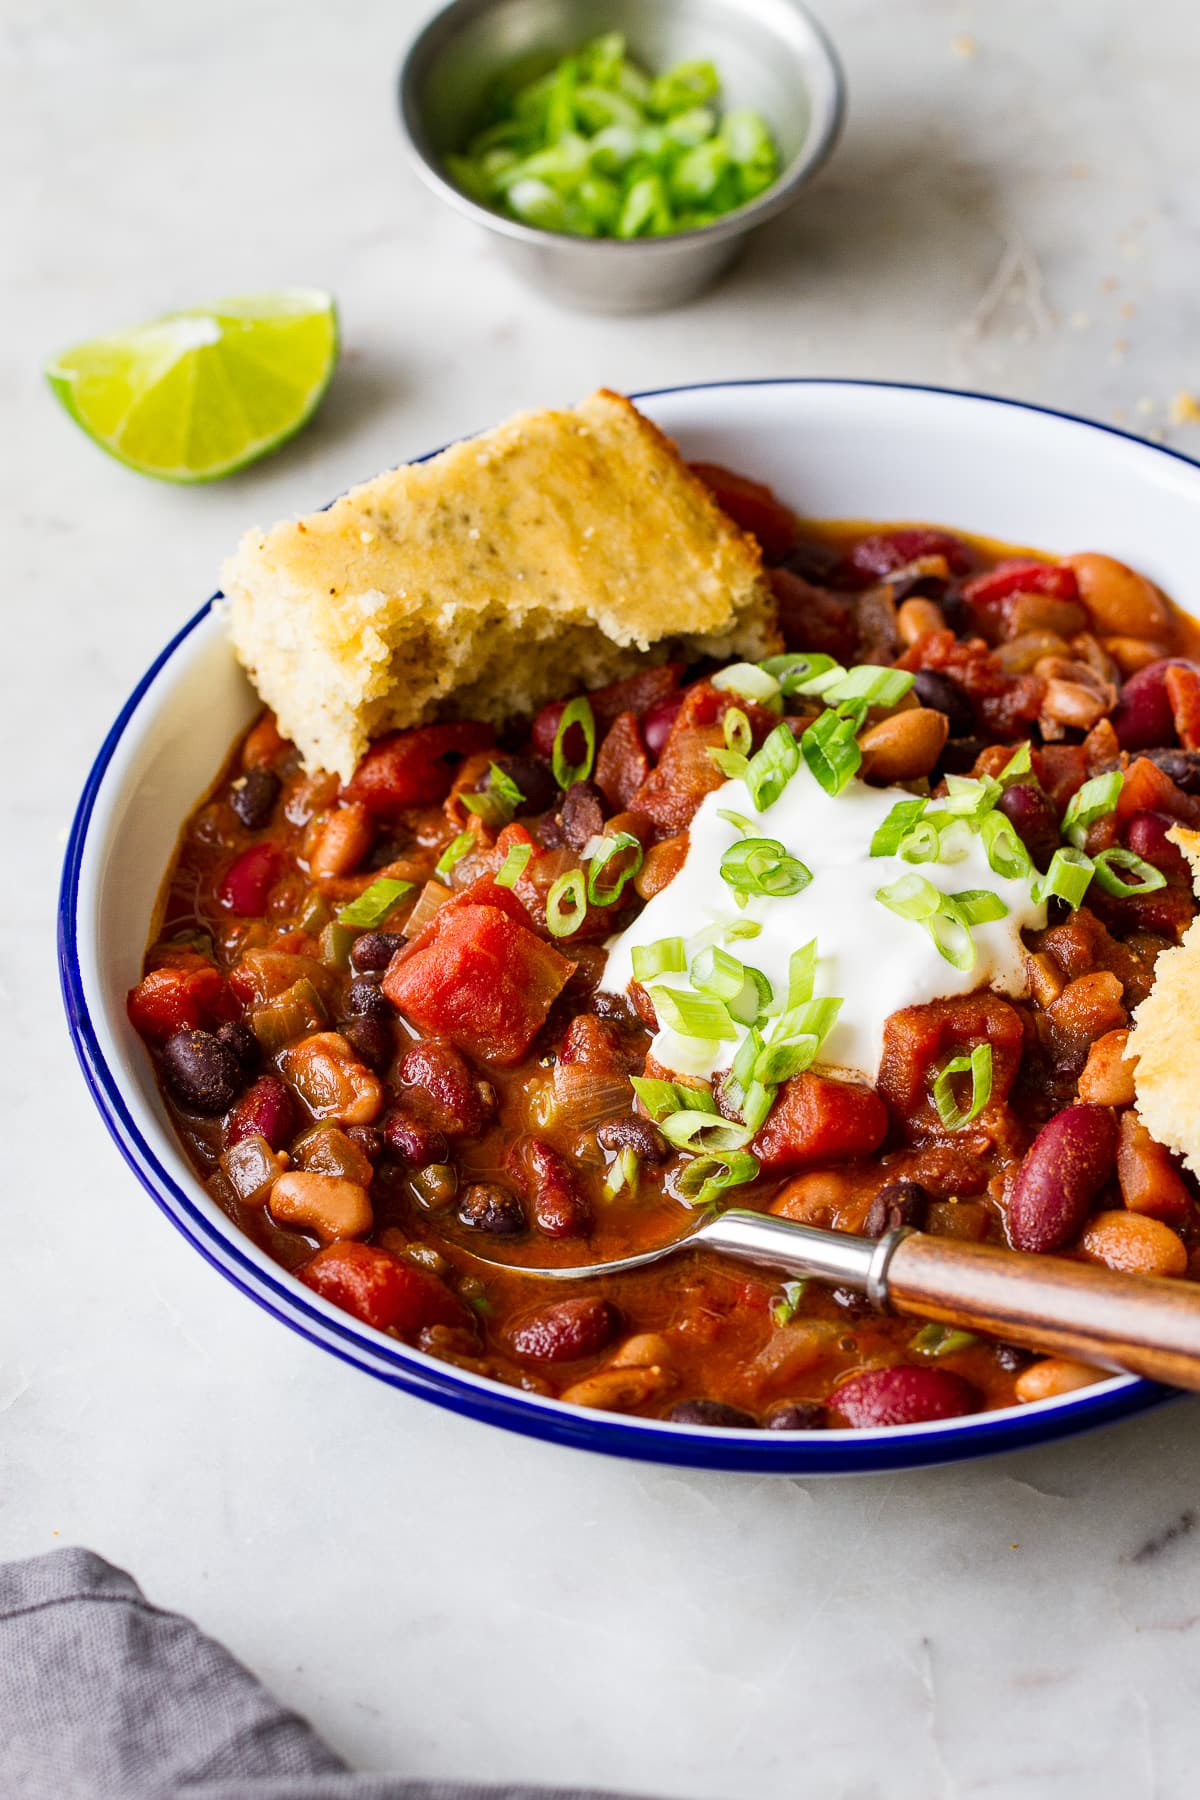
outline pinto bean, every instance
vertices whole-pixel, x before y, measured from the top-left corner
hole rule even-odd
[[[1089,1050],[1088,1060],[1078,1080],[1078,1096],[1081,1101],[1105,1106],[1127,1107],[1132,1105],[1135,1097],[1132,1063],[1126,1059],[1124,1054],[1129,1035],[1128,1029],[1113,1029],[1096,1039]]]
[[[580,1380],[562,1391],[559,1398],[567,1403],[599,1410],[622,1412],[652,1400],[669,1389],[675,1378],[671,1372],[659,1367],[646,1368],[609,1368]]]
[[[977,1390],[961,1377],[945,1369],[897,1366],[866,1370],[849,1378],[833,1391],[828,1402],[833,1424],[859,1428],[909,1425],[957,1417],[978,1410],[981,1398]]]
[[[343,1124],[372,1124],[383,1108],[383,1088],[378,1078],[358,1059],[346,1037],[336,1032],[320,1032],[312,1035],[284,1051],[280,1060],[283,1075],[298,1092],[316,1119],[333,1119]]]
[[[1055,1398],[1105,1378],[1105,1371],[1065,1358],[1049,1357],[1038,1360],[1020,1373],[1014,1385],[1017,1399],[1026,1404],[1045,1399]]]
[[[1096,1214],[1085,1226],[1079,1241],[1079,1253],[1087,1261],[1100,1263],[1116,1271],[1159,1277],[1176,1277],[1184,1274],[1188,1266],[1188,1251],[1177,1233],[1160,1220],[1142,1213],[1126,1211],[1109,1211]]]
[[[348,875],[357,869],[370,850],[374,837],[374,829],[368,809],[359,802],[349,802],[330,813],[316,826],[314,840],[309,848],[308,859],[310,874],[317,880]]]
[[[929,632],[943,630],[945,626],[945,619],[941,609],[934,601],[920,597],[905,600],[898,610],[896,624],[901,641],[909,648],[922,636]]]
[[[683,865],[688,851],[688,835],[686,831],[661,841],[647,852],[641,868],[634,879],[635,890],[642,899],[647,900],[670,883]]]
[[[363,1236],[372,1229],[373,1213],[366,1189],[361,1183],[341,1176],[301,1170],[290,1170],[279,1176],[271,1188],[270,1211],[280,1224],[312,1233],[324,1243]]]
[[[1098,553],[1078,553],[1062,559],[1063,564],[1074,571],[1081,598],[1098,633],[1150,638],[1168,636],[1170,629],[1170,613],[1164,597],[1146,578],[1113,557]]]
[[[672,1355],[671,1344],[662,1333],[648,1332],[635,1334],[624,1342],[610,1360],[610,1367],[649,1367],[670,1364]]]
[[[1008,1232],[1015,1249],[1042,1252],[1060,1249],[1078,1235],[1098,1192],[1114,1171],[1118,1130],[1108,1109],[1092,1104],[1076,1104],[1057,1114],[1042,1128],[1022,1162],[1008,1204]]]
[[[1190,1195],[1169,1151],[1155,1140],[1134,1111],[1122,1113],[1117,1154],[1117,1172],[1124,1204],[1130,1211],[1157,1219],[1171,1226],[1178,1226],[1187,1219],[1192,1209]],[[1132,1076],[1132,1065],[1125,1062],[1124,1067]]]
[[[859,738],[863,778],[885,785],[917,780],[929,774],[935,765],[949,734],[949,722],[945,713],[935,709],[921,706],[895,713],[868,728]]]
[[[1118,635],[1101,638],[1104,649],[1116,665],[1123,678],[1127,679],[1151,663],[1164,657],[1168,647],[1160,641]]]
[[[507,1334],[512,1351],[523,1359],[553,1363],[578,1360],[596,1354],[610,1342],[620,1328],[620,1313],[610,1301],[596,1296],[587,1296],[560,1301],[525,1314],[513,1323]]]

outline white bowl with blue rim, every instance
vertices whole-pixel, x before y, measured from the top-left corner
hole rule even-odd
[[[938,1422],[888,1429],[795,1432],[720,1430],[596,1412],[517,1390],[436,1360],[364,1325],[310,1292],[240,1233],[208,1195],[173,1133],[144,1047],[126,1019],[125,994],[138,979],[159,889],[183,821],[209,787],[258,705],[210,599],[179,631],[140,680],[100,748],[73,821],[62,883],[59,924],[61,977],[71,1037],[94,1101],[134,1175],[193,1247],[244,1294],[302,1336],[385,1382],[468,1416],[549,1440],[620,1456],[699,1467],[794,1474],[865,1473],[964,1459],[1064,1436],[1158,1404],[1166,1392],[1145,1380],[1115,1377],[1055,1399]],[[771,380],[677,388],[639,396],[639,405],[694,458],[722,463],[768,483],[803,515],[936,523],[1054,552],[1096,548],[1135,564],[1188,609],[1200,526],[1200,467],[1174,452],[1063,413],[984,396],[896,384],[822,380]]]

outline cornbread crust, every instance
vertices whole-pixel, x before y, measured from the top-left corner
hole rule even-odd
[[[1135,1061],[1134,1082],[1139,1117],[1156,1140],[1180,1155],[1187,1169],[1200,1176],[1200,916],[1185,932],[1179,945],[1159,954],[1152,991],[1134,1012],[1134,1027],[1127,1042],[1126,1055]],[[1194,881],[1200,893],[1200,833],[1175,825],[1166,835],[1183,850],[1192,865]]]
[[[773,603],[756,541],[729,521],[668,439],[623,397],[603,389],[572,411],[532,411],[424,462],[393,470],[347,493],[325,511],[248,535],[221,572],[236,653],[307,765],[349,778],[373,735],[450,716],[502,723],[556,697],[623,678],[649,659],[763,657],[779,647]]]

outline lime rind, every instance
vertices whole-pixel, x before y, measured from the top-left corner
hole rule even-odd
[[[239,296],[205,307],[177,311],[136,330],[95,339],[64,352],[46,366],[47,381],[68,412],[93,441],[121,463],[159,479],[186,484],[208,482],[236,472],[283,445],[309,421],[328,389],[339,353],[338,321],[333,298],[319,290],[301,289],[254,296]]]

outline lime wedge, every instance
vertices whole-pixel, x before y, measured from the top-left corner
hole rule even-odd
[[[47,380],[67,411],[93,440],[120,461],[148,475],[185,484],[213,480],[240,469],[279,447],[309,420],[328,387],[338,356],[337,313],[331,296],[318,290],[287,289],[180,311],[130,331],[97,338],[61,353],[46,366]]]

